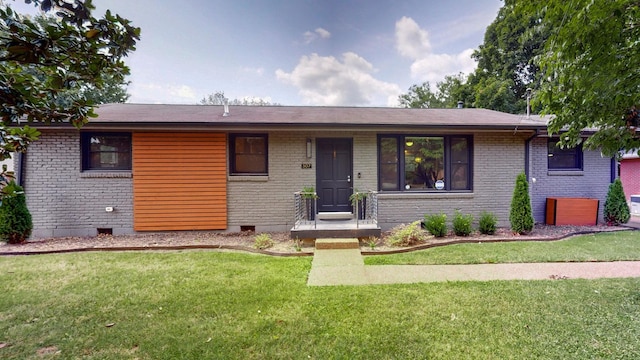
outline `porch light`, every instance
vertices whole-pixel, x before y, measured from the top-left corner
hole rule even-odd
[[[407,147],[411,147],[413,145],[413,141],[406,141],[406,143],[405,143]]]
[[[307,158],[311,158],[312,156],[312,140],[309,138],[307,138],[306,141],[306,156]]]

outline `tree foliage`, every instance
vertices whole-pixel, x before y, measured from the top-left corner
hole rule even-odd
[[[130,72],[122,59],[133,51],[141,29],[131,26],[130,21],[108,11],[102,18],[94,18],[90,12],[94,9],[91,0],[24,0],[39,7],[45,12],[53,10],[60,21],[42,21],[15,13],[8,4],[0,7],[0,116],[2,123],[0,130],[0,159],[10,158],[10,152],[22,151],[39,136],[35,129],[28,127],[6,129],[10,125],[20,124],[24,121],[40,123],[69,122],[78,128],[87,123],[90,117],[96,117],[92,107],[99,102],[89,94],[88,89],[101,89],[110,82],[117,84],[125,83],[124,77]]]
[[[627,223],[630,218],[630,210],[626,200],[621,180],[617,178],[609,187],[604,207],[604,214],[605,222],[609,225],[617,225]]]
[[[518,12],[532,14],[539,18],[539,25],[531,29],[532,33],[549,32],[550,36],[541,54],[539,63],[543,81],[540,89],[535,96],[535,101],[542,106],[543,112],[554,116],[550,123],[549,130],[554,133],[564,132],[562,143],[567,146],[573,146],[581,142],[580,133],[585,129],[597,129],[596,134],[585,141],[585,148],[600,148],[605,155],[614,156],[621,150],[632,150],[640,147],[640,141],[637,131],[640,103],[640,3],[636,0],[615,0],[609,1],[575,0],[569,2],[561,0],[537,0],[518,3]]]
[[[88,84],[84,87],[80,89],[80,96],[97,105],[99,104],[116,103],[124,103],[129,99],[130,95],[127,91],[126,86],[130,85],[130,81],[124,81],[111,75],[103,75],[103,79],[101,81],[101,86],[99,87],[95,85]]]
[[[456,108],[458,101],[467,102],[470,97],[468,87],[465,86],[466,78],[464,74],[460,73],[457,75],[447,75],[443,81],[437,83],[435,93],[431,88],[430,82],[424,82],[420,85],[413,85],[409,88],[408,92],[399,96],[398,100],[401,107],[410,108]]]
[[[25,195],[22,187],[18,186],[14,181],[10,181],[2,190],[2,202],[0,205],[0,240],[6,241],[13,244],[24,242],[30,235],[33,227],[31,215],[27,208]]]
[[[537,89],[540,82],[539,68],[535,60],[541,53],[549,32],[547,28],[531,31],[531,29],[539,27],[539,17],[534,14],[518,11],[517,0],[506,0],[496,18],[488,27],[485,33],[484,41],[472,55],[478,63],[476,70],[466,78],[461,74],[446,78],[443,85],[452,90],[443,92],[438,85],[438,91],[430,92],[428,87],[416,85],[411,87],[409,93],[400,97],[401,106],[408,107],[454,107],[458,101],[463,101],[465,107],[483,108],[512,113],[525,113],[527,88]]]
[[[535,60],[542,52],[543,45],[548,37],[549,28],[538,28],[539,17],[532,13],[518,11],[517,5],[521,2],[514,0],[505,0],[505,5],[500,9],[496,18],[488,27],[485,33],[484,41],[474,53],[473,58],[478,61],[477,70],[470,76],[469,83],[475,96],[475,106],[512,113],[526,113],[526,93],[528,88],[537,89],[540,81],[539,68]],[[530,31],[536,27],[539,31]]]
[[[514,233],[523,234],[530,232],[533,228],[534,222],[529,194],[527,179],[525,173],[520,173],[517,177],[512,199],[510,214],[510,218],[511,228]]]
[[[249,98],[237,99],[230,100],[226,98],[223,91],[218,91],[202,98],[199,103],[201,105],[223,105],[226,103],[229,105],[252,106],[260,106],[281,105],[277,103],[272,103],[261,98]]]

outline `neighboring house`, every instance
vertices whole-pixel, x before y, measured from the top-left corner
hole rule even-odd
[[[640,195],[640,157],[637,150],[632,152],[628,152],[622,155],[620,162],[620,177],[627,201],[630,202],[632,195]]]
[[[15,154],[12,154],[12,158],[1,161],[0,162],[0,169],[2,169],[2,167],[6,165],[7,169],[7,172],[13,172],[14,170],[14,160]]]
[[[516,176],[523,171],[529,174],[534,215],[537,222],[544,222],[544,204],[546,197],[569,196],[598,198],[604,204],[608,185],[615,174],[611,159],[601,157],[599,152],[577,150],[558,152],[546,135],[545,120],[481,109],[407,109],[393,108],[249,106],[232,107],[227,114],[222,106],[109,104],[96,109],[98,116],[79,131],[65,123],[38,127],[42,134],[24,156],[21,175],[34,225],[33,237],[92,235],[103,232],[117,234],[150,231],[190,230],[255,231],[288,231],[293,228],[298,210],[294,202],[294,193],[310,185],[318,189],[317,211],[326,214],[352,212],[349,197],[355,189],[376,191],[375,215],[379,229],[386,230],[397,225],[422,219],[424,215],[444,212],[451,217],[456,209],[477,216],[484,210],[497,214],[500,226],[508,226],[509,210]]]

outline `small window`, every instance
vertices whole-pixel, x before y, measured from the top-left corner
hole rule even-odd
[[[554,138],[548,138],[548,170],[583,170],[583,157],[582,146],[581,144],[572,148],[560,148],[557,144],[560,139]]]
[[[268,144],[268,139],[266,134],[230,134],[230,141],[231,146],[230,151],[230,173],[233,175],[264,175],[268,174],[268,158],[267,154]]]
[[[81,138],[82,156],[82,170],[120,171],[132,169],[131,142],[131,133],[105,133],[87,132],[82,134]]]

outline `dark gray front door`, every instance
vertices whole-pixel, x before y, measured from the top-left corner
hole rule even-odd
[[[351,212],[352,210],[349,199],[352,192],[352,139],[348,138],[338,138],[322,139],[316,139],[317,145],[317,159],[316,172],[318,200],[318,212]]]

